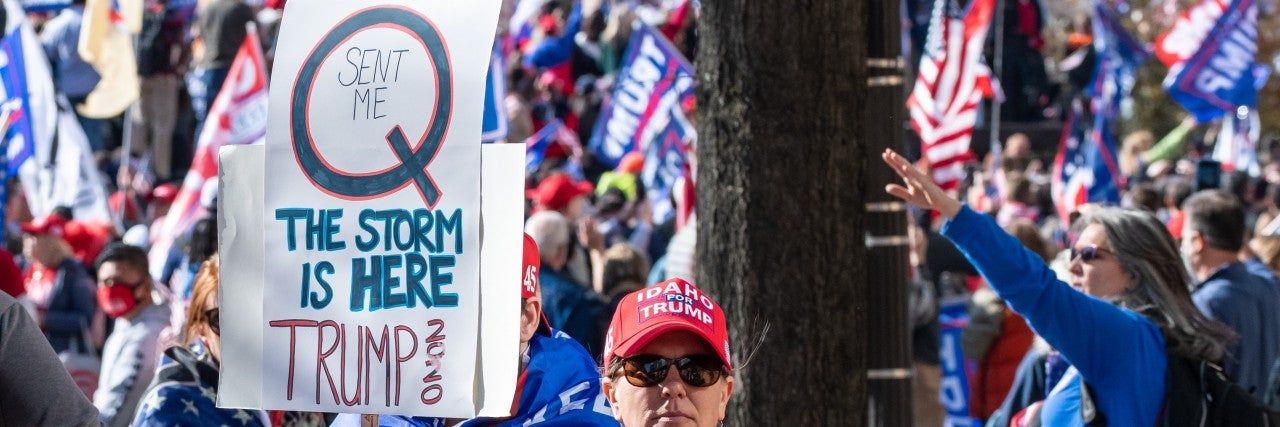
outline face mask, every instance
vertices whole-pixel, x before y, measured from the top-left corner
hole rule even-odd
[[[134,288],[121,285],[112,285],[114,286],[100,287],[97,290],[97,298],[99,305],[107,316],[113,318],[117,318],[128,312],[134,308],[137,302],[134,296]]]

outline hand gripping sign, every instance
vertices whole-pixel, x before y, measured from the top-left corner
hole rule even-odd
[[[370,0],[294,0],[285,10],[279,43],[270,98],[264,174],[263,231],[264,264],[262,298],[262,406],[269,409],[469,417],[476,413],[475,387],[480,296],[480,136],[485,79],[499,1]]]

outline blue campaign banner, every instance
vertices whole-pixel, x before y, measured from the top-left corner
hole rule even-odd
[[[1118,205],[1120,201],[1119,189],[1123,187],[1124,178],[1118,169],[1114,137],[1109,129],[1109,118],[1104,114],[1096,114],[1091,118],[1084,113],[1082,105],[1078,101],[1073,103],[1061,139],[1059,149],[1054,161],[1051,177],[1052,193],[1060,218],[1066,218],[1085,203],[1098,203],[1106,205]]]
[[[34,12],[59,11],[68,7],[72,4],[72,0],[22,0],[19,2],[25,12]]]
[[[670,193],[677,180],[684,176],[688,159],[688,143],[695,136],[695,131],[680,108],[672,109],[666,125],[646,152],[644,167],[641,178],[645,185],[647,197],[651,204],[654,222],[660,223],[675,216],[675,208],[671,201]]]
[[[0,40],[0,53],[7,60],[0,64],[0,100],[6,103],[13,102],[16,108],[12,114],[17,115],[10,118],[11,123],[4,135],[5,145],[7,176],[15,176],[23,163],[34,155],[34,137],[32,123],[26,107],[29,103],[25,56],[23,46],[23,32],[16,29]],[[20,141],[20,146],[15,149],[12,143],[16,140]],[[18,150],[10,154],[11,149]]]
[[[187,22],[191,21],[195,14],[197,7],[197,0],[170,0],[166,5],[166,14],[168,18],[177,18]]]
[[[940,400],[946,412],[944,427],[977,427],[981,425],[980,421],[971,417],[969,404],[970,400],[970,389],[966,377],[967,363],[961,347],[961,329],[969,322],[964,298],[948,300],[940,307],[939,319],[941,326],[941,345],[940,349],[942,376],[940,387]]]
[[[601,113],[593,131],[589,146],[600,162],[611,168],[616,166],[623,156],[634,151],[646,152],[650,145],[657,142],[664,131],[661,120],[693,97],[694,72],[692,66],[661,33],[641,23],[633,33],[611,97],[603,104]]]
[[[1253,0],[1233,0],[1205,38],[1198,51],[1190,58],[1172,68],[1164,83],[1169,95],[1194,115],[1198,121],[1203,122],[1219,117],[1226,111],[1233,111],[1240,106],[1251,107],[1256,104],[1257,92],[1257,76],[1254,59],[1257,52],[1257,3]]]
[[[1095,15],[1092,22],[1094,39],[1094,48],[1097,53],[1097,62],[1092,84],[1085,88],[1085,94],[1096,100],[1098,113],[1109,118],[1115,118],[1120,108],[1121,100],[1128,96],[1135,84],[1138,68],[1152,55],[1148,47],[1135,39],[1122,25],[1115,11],[1104,0],[1094,0]]]
[[[489,143],[501,140],[508,136],[508,118],[504,103],[504,98],[506,93],[503,57],[499,48],[495,45],[491,57],[486,83],[486,91],[484,105],[482,136],[482,143]]]

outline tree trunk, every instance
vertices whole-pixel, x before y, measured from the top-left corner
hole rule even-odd
[[[867,349],[868,288],[864,226],[866,163],[879,160],[867,151],[861,114],[867,101],[865,2],[849,0],[704,0],[699,24],[698,75],[698,284],[720,301],[728,317],[737,382],[725,425],[865,425]]]

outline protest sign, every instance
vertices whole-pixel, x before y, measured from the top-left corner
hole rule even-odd
[[[665,129],[656,123],[693,98],[693,68],[662,34],[648,26],[642,24],[637,26],[629,43],[629,48],[618,76],[612,96],[603,106],[589,145],[600,161],[609,167],[615,167],[623,156],[632,151],[646,152],[649,146]]]
[[[270,100],[265,164],[264,233],[265,258],[262,333],[262,406],[272,409],[391,414],[466,418],[476,414],[475,391],[480,299],[480,253],[481,129],[486,74],[500,2],[493,0],[465,2],[392,0],[339,2],[296,0],[289,3],[283,17]]]
[[[258,145],[229,145],[219,148],[219,189],[239,197],[218,199],[220,250],[222,261],[220,299],[223,312],[221,342],[224,351],[221,359],[220,382],[218,407],[262,408],[263,304],[244,304],[243,301],[262,301],[264,268],[263,241],[264,165],[265,147]],[[481,258],[483,274],[482,280],[480,350],[477,373],[480,384],[476,391],[478,416],[501,417],[511,415],[511,398],[516,388],[517,364],[510,362],[518,358],[520,294],[515,284],[521,275],[523,211],[505,208],[523,200],[524,175],[516,165],[523,161],[524,148],[514,144],[490,144],[483,147],[482,189],[485,199],[495,202],[482,204],[483,228]]]

